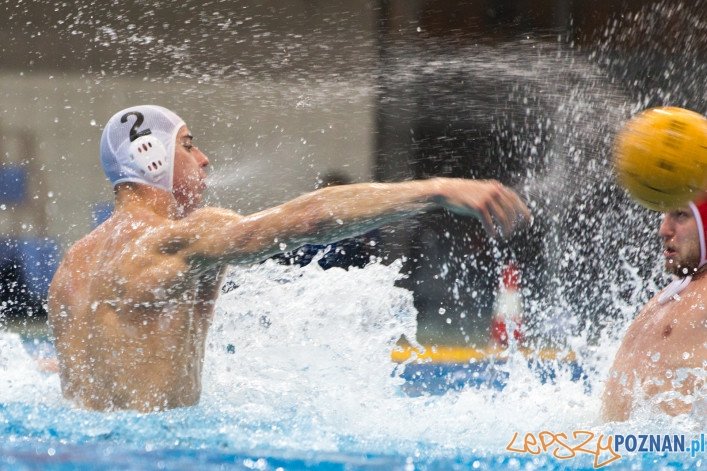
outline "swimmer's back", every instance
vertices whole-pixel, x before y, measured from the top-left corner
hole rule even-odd
[[[58,354],[64,395],[71,399],[89,394],[81,384],[84,378],[91,377],[92,383],[101,340],[106,325],[115,324],[110,320],[115,314],[115,309],[111,305],[111,298],[119,299],[122,294],[116,281],[119,277],[118,261],[120,250],[118,246],[125,243],[116,228],[119,221],[111,217],[105,223],[77,242],[68,250],[50,285],[48,312]],[[86,339],[96,339],[88,343]],[[122,249],[129,250],[129,246]]]
[[[119,212],[69,249],[52,282],[49,295],[49,319],[53,330],[59,361],[61,380],[64,396],[85,407],[94,409],[131,408],[151,410],[156,402],[172,407],[191,402],[200,385],[189,386],[193,381],[183,381],[181,387],[166,383],[165,378],[174,378],[178,382],[184,374],[193,377],[193,373],[174,374],[171,370],[185,357],[187,366],[182,372],[198,367],[191,358],[196,357],[191,342],[184,342],[184,327],[189,320],[188,302],[173,307],[168,292],[161,293],[157,287],[145,282],[146,278],[173,285],[174,273],[180,273],[180,260],[168,254],[155,253],[154,249],[140,244],[146,234],[158,229],[162,221],[151,215],[138,215]],[[162,391],[174,392],[175,397],[162,397]]]

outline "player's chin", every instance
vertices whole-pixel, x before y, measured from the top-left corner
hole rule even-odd
[[[664,268],[666,272],[672,275],[681,276],[682,267],[680,263],[673,257],[669,257],[665,259]]]
[[[694,264],[686,263],[680,263],[679,261],[672,259],[668,259],[665,263],[665,269],[669,274],[674,275],[678,277],[684,277],[693,274],[697,268]]]

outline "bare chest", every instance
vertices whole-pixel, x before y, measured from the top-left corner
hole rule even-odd
[[[651,305],[637,317],[626,336],[625,341],[625,351],[631,367],[636,370],[646,372],[658,370],[663,371],[678,367],[685,362],[685,355],[693,354],[685,349],[686,340],[694,337],[698,330],[704,330],[704,326],[699,326],[699,319],[705,316],[706,309],[704,296],[691,295],[683,298],[678,301],[670,301],[664,304],[657,304]]]

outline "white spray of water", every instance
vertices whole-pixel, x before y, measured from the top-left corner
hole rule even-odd
[[[572,381],[570,371],[557,364],[556,380],[543,384],[521,356],[511,356],[507,364],[496,367],[510,374],[505,389],[471,388],[438,396],[409,397],[402,392],[402,380],[389,356],[400,334],[414,340],[417,324],[411,293],[394,285],[400,265],[370,265],[364,269],[323,271],[315,262],[302,269],[268,263],[248,268],[234,268],[228,278],[227,291],[218,302],[215,321],[208,340],[202,401],[197,407],[157,414],[112,413],[108,414],[86,413],[73,409],[61,398],[58,376],[41,373],[15,334],[0,334],[0,404],[20,404],[34,410],[49,407],[51,419],[34,413],[37,430],[48,428],[66,439],[82,431],[82,440],[111,436],[134,443],[171,440],[216,442],[238,450],[309,450],[313,452],[335,452],[396,453],[428,458],[502,452],[515,432],[591,430],[607,432],[665,431],[691,433],[699,430],[699,415],[670,419],[646,408],[626,424],[602,424],[599,415],[602,384],[617,346],[617,339],[604,339],[600,347],[588,347],[585,339],[574,339],[589,383]]]
[[[59,390],[59,379],[57,375],[45,375],[38,370],[36,362],[25,349],[19,336],[0,331],[0,403],[24,402],[29,401],[46,403],[57,406],[60,395]]]
[[[499,453],[515,431],[592,429],[596,430],[640,432],[694,432],[703,427],[704,414],[699,407],[693,415],[673,419],[653,412],[650,406],[639,407],[633,419],[623,425],[599,423],[600,392],[620,337],[642,294],[634,291],[646,284],[626,260],[632,292],[624,306],[618,283],[610,296],[623,317],[595,343],[582,335],[567,340],[589,375],[589,391],[582,382],[571,382],[569,372],[561,369],[555,382],[543,384],[521,359],[514,356],[504,368],[510,375],[506,389],[471,389],[435,397],[406,397],[401,391],[401,382],[388,355],[399,335],[414,338],[416,314],[410,293],[394,286],[398,268],[373,265],[363,270],[320,270],[315,263],[301,271],[271,264],[233,271],[231,280],[240,286],[222,297],[207,350],[202,405],[182,412],[164,413],[165,423],[187,416],[185,436],[217,436],[235,448],[263,448],[415,453],[446,455],[482,451]],[[449,74],[469,71],[469,78],[481,76],[496,88],[499,81],[530,83],[545,91],[547,84],[553,92],[542,95],[548,103],[574,103],[569,107],[557,109],[557,118],[564,122],[601,123],[602,106],[611,111],[608,122],[625,112],[623,97],[607,96],[606,91],[583,86],[573,89],[570,75],[556,76],[568,59],[560,56],[557,61],[529,60],[511,44],[502,51],[507,60],[498,60],[499,48],[474,50],[470,60],[409,63],[394,70],[392,82],[414,81],[419,74]],[[40,373],[16,336],[0,332],[0,403],[51,407],[60,421],[75,414],[61,398],[57,376]],[[550,162],[547,176],[528,191],[533,197],[564,188],[569,184],[596,182],[592,175],[568,170],[575,167],[561,159]],[[345,100],[353,96],[350,88],[333,81],[326,93],[303,95],[299,87],[282,89],[292,108],[327,108],[332,93]],[[111,434],[112,415],[80,415],[91,435]],[[603,128],[566,125],[557,129],[568,141],[556,143],[562,150],[579,135],[599,134]],[[259,172],[243,169],[215,182],[220,188],[247,180]],[[138,424],[127,428],[138,442],[160,431]],[[591,98],[573,92],[589,88],[607,99],[593,107]],[[241,87],[241,94],[257,93],[261,86],[269,97],[273,84]],[[203,430],[216,414],[224,417],[219,430]],[[514,100],[527,96],[526,89],[508,85]],[[213,70],[202,80],[225,80],[230,75]],[[467,110],[489,110],[487,103],[465,103]],[[573,313],[569,304],[553,306],[566,317]],[[372,89],[361,85],[353,95],[370,96]],[[575,71],[593,70],[570,57]],[[574,147],[568,155],[577,160],[584,156]],[[601,73],[584,79],[602,84]],[[114,33],[106,29],[107,45],[111,45]],[[524,129],[533,131],[537,123],[529,122]],[[174,58],[182,58],[183,50],[174,50]],[[275,106],[279,99],[262,106]],[[596,164],[606,164],[606,156]]]
[[[395,341],[401,334],[414,339],[416,313],[410,293],[394,286],[398,266],[373,265],[361,270],[322,270],[314,263],[302,270],[266,264],[248,270],[236,269],[230,279],[240,286],[221,298],[218,317],[208,348],[206,399],[235,415],[259,423],[279,425],[276,429],[260,430],[268,442],[287,448],[294,446],[337,451],[346,436],[364,450],[383,452],[391,448],[412,453],[422,445],[438,451],[457,452],[475,449],[491,452],[502,450],[514,431],[604,429],[599,417],[601,386],[619,343],[614,339],[605,339],[600,347],[588,348],[586,339],[576,339],[584,369],[589,374],[590,391],[583,382],[572,382],[570,371],[558,365],[559,373],[554,383],[543,384],[522,357],[514,356],[503,368],[511,374],[506,389],[470,389],[437,397],[408,397],[400,393],[401,379],[391,374],[395,368],[389,357]],[[649,428],[648,416],[626,427]],[[679,421],[672,424],[682,430],[696,425]],[[226,353],[229,344],[235,347],[235,354]]]

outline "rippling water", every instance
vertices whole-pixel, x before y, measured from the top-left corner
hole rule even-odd
[[[510,463],[549,466],[557,464],[547,456],[512,455],[503,451],[515,432],[592,430],[598,433],[683,433],[691,437],[704,427],[704,415],[675,419],[645,412],[625,424],[602,424],[599,417],[601,386],[617,343],[614,339],[580,353],[579,362],[588,375],[587,381],[571,381],[571,370],[559,364],[556,380],[544,384],[519,355],[496,367],[509,374],[506,388],[482,387],[449,392],[440,396],[407,397],[389,355],[401,333],[414,339],[416,313],[410,292],[394,286],[399,266],[370,265],[364,269],[322,271],[315,263],[301,270],[270,263],[231,271],[226,292],[219,301],[214,326],[208,340],[202,400],[198,406],[152,414],[128,412],[97,413],[75,409],[61,398],[58,375],[42,373],[17,334],[0,333],[0,435],[4,457],[17,462],[104,460],[136,467],[160,461],[171,465],[211,460],[211,465],[263,458],[268,467],[280,460],[288,467],[349,465],[403,469],[410,462],[424,468],[439,469],[476,462],[488,468]],[[639,454],[624,462],[642,462],[649,458]],[[682,456],[664,458],[683,463]],[[589,463],[582,457],[574,465]]]

